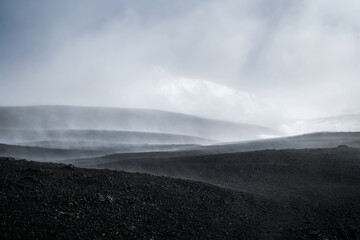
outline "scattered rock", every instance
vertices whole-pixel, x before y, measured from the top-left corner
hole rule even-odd
[[[360,204],[359,206],[360,194],[358,188],[353,188],[338,198],[331,198],[295,196],[291,198],[273,198],[222,188],[199,182],[152,176],[148,174],[137,174],[115,171],[77,168],[71,165],[64,165],[0,159],[0,183],[0,225],[0,239],[152,239],[360,239]],[[343,192],[337,191],[338,196]]]

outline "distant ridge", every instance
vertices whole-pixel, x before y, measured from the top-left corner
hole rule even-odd
[[[263,135],[280,136],[281,132],[264,127],[250,124],[238,123],[208,119],[195,116],[178,113],[157,110],[114,108],[94,107],[60,106],[19,106],[17,107],[0,107],[0,128],[5,129],[71,129],[114,130],[149,132],[179,134],[224,141],[237,141],[254,139],[258,139]]]
[[[343,145],[354,148],[360,148],[360,132],[321,132],[317,133],[307,134],[297,136],[277,138],[252,141],[217,144],[206,146],[195,146],[171,152],[145,152],[122,153],[112,154],[98,158],[80,159],[74,160],[74,164],[78,164],[83,167],[93,167],[105,162],[109,161],[113,163],[128,160],[132,160],[167,159],[181,157],[188,157],[214,155],[235,153],[267,150],[304,149],[312,149],[316,148],[320,149],[327,148],[335,148]]]
[[[287,125],[290,131],[294,134],[308,133],[317,132],[325,132],[323,131],[333,132],[360,131],[360,114],[347,114],[345,115],[330,116],[319,118],[294,122],[294,123]]]
[[[198,137],[175,134],[159,133],[145,132],[129,131],[107,130],[89,130],[57,129],[13,129],[0,129],[0,142],[15,144],[23,143],[60,141],[67,142],[80,142],[99,143],[110,144],[178,144],[207,144],[214,143],[217,141]]]

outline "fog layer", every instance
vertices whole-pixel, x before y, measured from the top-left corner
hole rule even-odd
[[[360,91],[359,45],[360,20],[359,16],[360,4],[357,0],[339,1],[334,0],[304,1],[276,0],[272,1],[262,0],[186,1],[182,0],[168,1],[161,0],[109,1],[82,0],[78,1],[21,1],[0,1],[0,85],[1,105],[63,104],[74,105],[128,107],[160,109],[240,122],[249,122],[272,127],[281,126],[289,120],[300,120],[358,112]]]

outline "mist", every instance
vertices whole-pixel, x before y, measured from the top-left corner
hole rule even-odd
[[[251,239],[360,239],[360,0],[163,0],[0,0],[0,239]]]
[[[354,0],[343,2],[332,0],[309,1],[267,0],[215,1],[113,1],[42,1],[0,1],[0,84],[0,105],[6,106],[25,105],[60,105],[97,106],[156,109],[190,114],[208,118],[237,122],[257,124],[276,129],[289,134],[308,132],[314,129],[297,123],[311,119],[358,113],[360,99],[359,36],[360,20],[358,15],[360,4]],[[343,123],[341,128],[336,130],[355,130]],[[320,127],[315,129],[334,130]]]

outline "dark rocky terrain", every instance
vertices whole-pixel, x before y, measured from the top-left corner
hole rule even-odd
[[[74,161],[75,165],[86,167],[115,169],[133,172],[137,171],[153,174],[195,180],[209,183],[224,187],[266,196],[281,197],[305,197],[311,199],[320,197],[333,198],[339,195],[346,197],[360,192],[360,149],[343,146],[329,149],[298,149],[268,150],[222,154],[186,156],[159,157],[154,153],[149,153],[148,158],[136,158],[137,154],[116,154],[108,156]]]
[[[329,156],[339,151],[334,158],[320,159],[321,163],[315,161],[315,167],[304,168],[321,156],[310,152],[308,156],[314,155],[307,164],[298,166],[298,160],[307,155],[306,151],[296,160],[287,152],[286,159],[281,159],[282,151],[270,162],[271,151],[262,153],[261,157],[242,172],[238,172],[239,168],[234,168],[228,163],[237,161],[229,156],[220,156],[226,162],[215,164],[213,157],[209,156],[207,168],[202,161],[189,160],[195,166],[200,164],[207,173],[212,168],[222,169],[224,176],[227,170],[231,179],[233,169],[241,179],[241,173],[245,173],[253,184],[267,186],[269,173],[260,182],[258,173],[264,173],[264,164],[268,166],[267,172],[273,174],[272,178],[282,182],[282,188],[272,194],[245,193],[239,190],[218,187],[204,183],[165,177],[158,177],[145,174],[106,170],[77,168],[70,165],[34,162],[0,157],[0,239],[360,239],[360,216],[359,159],[356,150],[343,147],[329,152]],[[317,189],[312,196],[304,195],[300,188]],[[322,186],[326,182],[334,185],[331,192]],[[297,178],[302,179],[303,183],[291,180]],[[335,163],[335,159],[342,163],[343,167]],[[249,153],[250,158],[258,153]],[[312,150],[323,152],[332,150]],[[296,192],[289,194],[282,193]]]
[[[70,165],[31,162],[6,158],[0,158],[0,239],[7,239],[210,239],[249,239],[258,235],[254,229],[256,225],[250,219],[251,209],[254,199],[250,196],[201,183],[147,175],[104,170],[94,170],[74,168]]]

